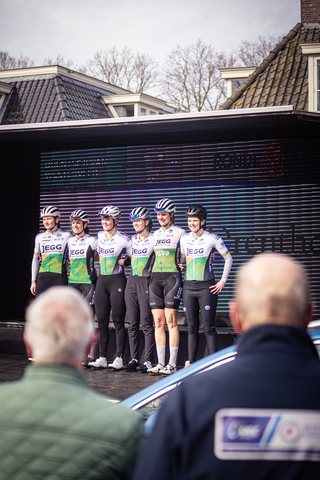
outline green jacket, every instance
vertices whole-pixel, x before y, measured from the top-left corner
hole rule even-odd
[[[37,365],[27,367],[24,377],[19,381],[4,383],[0,387],[0,480],[7,480],[59,480],[79,479],[83,480],[96,479],[126,479],[130,477],[144,437],[144,423],[142,417],[137,413],[120,404],[111,403],[107,398],[90,389],[85,376],[80,372],[70,367]]]

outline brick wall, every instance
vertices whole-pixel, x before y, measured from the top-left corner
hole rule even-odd
[[[301,22],[304,23],[320,23],[320,0],[301,0]]]

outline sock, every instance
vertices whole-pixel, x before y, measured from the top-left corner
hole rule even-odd
[[[176,367],[178,351],[179,347],[171,347],[169,348],[170,354],[169,363],[172,367]]]
[[[165,345],[158,345],[156,346],[158,361],[158,363],[162,365],[165,365]]]

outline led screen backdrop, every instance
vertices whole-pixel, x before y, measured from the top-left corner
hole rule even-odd
[[[226,315],[228,302],[232,295],[234,275],[239,265],[254,255],[264,251],[276,251],[290,254],[304,263],[310,275],[314,299],[318,301],[317,314],[319,319],[320,275],[320,189],[318,179],[320,149],[318,140],[286,140],[276,139],[271,141],[182,145],[156,145],[49,152],[41,154],[41,207],[50,204],[58,205],[62,212],[62,228],[69,229],[69,214],[76,208],[86,209],[90,216],[90,233],[95,234],[101,230],[99,212],[103,206],[110,204],[118,205],[123,213],[118,228],[129,234],[134,234],[128,215],[135,206],[148,206],[152,211],[157,200],[164,197],[171,197],[177,204],[176,224],[188,228],[184,212],[191,203],[200,203],[208,208],[208,230],[220,235],[224,240],[234,258],[234,264],[228,282],[219,299],[218,315]],[[217,253],[215,261],[216,279],[220,278],[223,267],[223,259]],[[158,227],[155,213],[153,219],[153,230]]]

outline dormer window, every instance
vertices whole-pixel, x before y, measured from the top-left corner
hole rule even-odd
[[[4,82],[0,82],[0,111],[2,107],[6,97],[11,91],[13,88],[13,86],[9,84]]]
[[[128,94],[106,95],[102,96],[103,100],[108,107],[113,117],[135,117],[153,115],[158,115],[162,112],[169,111],[165,101],[150,96],[142,93],[126,93]],[[171,113],[174,113],[174,110],[171,106]]]
[[[134,105],[114,105],[113,107],[119,117],[133,117],[134,115]]]
[[[311,42],[309,43],[301,43],[300,46],[302,50],[302,54],[308,56],[308,111],[320,111],[320,42]]]
[[[227,97],[230,97],[234,92],[248,76],[255,71],[256,67],[243,67],[241,68],[223,68],[219,69],[220,73],[221,73],[221,77],[227,81]]]

